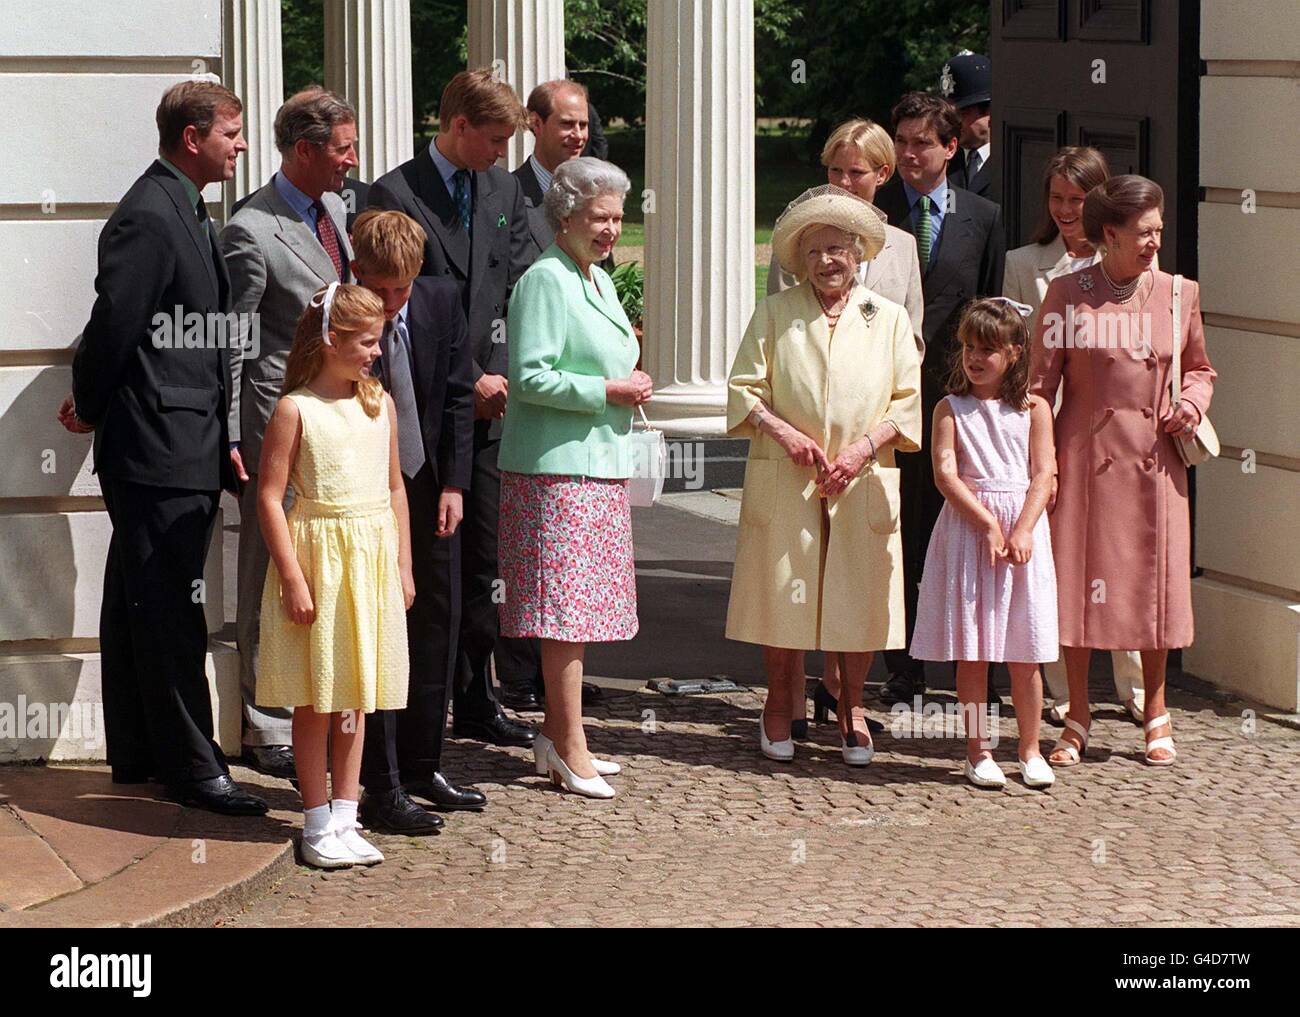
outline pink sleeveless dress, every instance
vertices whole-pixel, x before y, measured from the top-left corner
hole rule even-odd
[[[910,652],[914,658],[934,661],[1053,662],[1059,655],[1056,580],[1048,518],[1045,511],[1033,528],[1033,552],[1027,564],[1017,566],[1004,559],[989,567],[982,533],[951,505],[945,503],[931,535],[920,588],[916,622]],[[962,479],[1000,523],[1008,537],[1022,509],[1029,482],[1029,411],[1017,411],[1000,399],[985,401],[970,395],[945,397],[955,417],[958,471]]]

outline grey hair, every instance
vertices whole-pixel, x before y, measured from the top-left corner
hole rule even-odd
[[[617,165],[592,157],[578,157],[564,162],[556,169],[551,185],[545,195],[543,204],[546,221],[553,231],[560,232],[562,220],[602,194],[613,193],[624,198],[632,185],[628,177]]]
[[[289,153],[300,139],[316,145],[322,145],[328,142],[336,125],[343,123],[355,123],[357,119],[355,109],[345,99],[317,85],[312,85],[290,97],[277,112],[274,124],[275,144],[282,155]]]

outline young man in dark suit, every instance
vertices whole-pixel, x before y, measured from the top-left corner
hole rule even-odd
[[[946,99],[915,91],[904,96],[891,112],[898,163],[896,176],[877,192],[876,203],[891,223],[912,233],[918,244],[924,301],[923,335],[926,345],[922,370],[922,403],[927,435],[935,407],[945,394],[945,381],[956,340],[956,327],[964,306],[974,298],[1001,294],[1005,243],[998,205],[951,185],[945,172],[957,149],[962,120]],[[923,564],[931,532],[944,502],[934,482],[929,448],[915,454],[900,454],[903,547],[907,637],[910,644]],[[884,653],[890,675],[880,691],[885,703],[906,702],[925,689],[923,666],[904,649]]]
[[[475,396],[473,471],[462,527],[463,606],[453,707],[454,734],[502,745],[531,746],[535,729],[507,718],[492,690],[489,662],[498,643],[497,562],[497,524],[500,483],[497,456],[507,397],[506,303],[513,285],[530,263],[528,220],[522,190],[514,176],[494,165],[524,120],[524,110],[514,92],[486,68],[456,74],[442,93],[439,115],[440,131],[427,149],[375,181],[370,188],[371,207],[405,212],[426,231],[422,275],[446,276],[456,283],[467,318]],[[529,680],[540,668],[540,659],[512,653],[504,640],[497,651],[497,667],[514,681]]]
[[[443,822],[410,799],[407,788],[443,809],[480,809],[487,801],[480,791],[453,786],[441,773],[441,759],[461,612],[461,524],[464,492],[469,486],[472,470],[474,399],[469,341],[458,289],[451,279],[419,276],[425,233],[415,221],[400,212],[369,209],[359,215],[354,231],[356,279],[383,299],[387,319],[375,372],[393,398],[398,414],[399,454],[411,516],[412,565],[417,595],[406,616],[411,678],[405,709],[376,712],[366,726],[361,778],[365,791],[359,814],[367,827],[393,833],[424,834],[437,830]]]
[[[230,179],[245,145],[242,135],[242,103],[230,90],[209,82],[186,81],[167,89],[157,110],[160,155],[123,197],[100,235],[95,302],[73,362],[73,395],[60,412],[67,428],[94,431],[94,462],[113,530],[106,563],[100,631],[107,750],[114,783],[141,783],[156,777],[176,801],[229,814],[263,814],[267,805],[232,782],[225,758],[213,739],[213,717],[205,665],[208,638],[201,581],[221,490],[236,487],[226,432],[230,387],[225,314],[231,307],[230,282],[200,192],[205,185]],[[191,345],[192,314],[202,316],[204,343]]]

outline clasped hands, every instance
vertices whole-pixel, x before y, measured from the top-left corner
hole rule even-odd
[[[812,466],[817,470],[816,485],[820,497],[829,497],[842,493],[872,459],[870,442],[864,437],[844,447],[833,461],[829,460],[818,443],[789,425],[783,422],[776,426],[774,437],[795,465]]]

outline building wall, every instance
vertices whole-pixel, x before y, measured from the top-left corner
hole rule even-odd
[[[110,527],[91,468],[90,437],[69,434],[56,422],[56,407],[69,390],[72,350],[93,302],[97,236],[118,199],[157,154],[154,110],[164,89],[179,80],[220,69],[222,0],[132,0],[129,8],[90,0],[46,0],[38,4],[6,4],[0,43],[0,119],[11,133],[5,173],[0,174],[0,279],[6,280],[0,313],[0,573],[0,760],[102,758],[102,728],[40,732],[40,723],[11,731],[19,705],[51,717],[54,703],[99,703],[98,614]],[[227,701],[220,730],[223,747],[238,747],[238,680],[233,651],[214,642],[208,670],[215,692]],[[212,555],[206,575],[210,631],[222,625],[221,555]],[[218,212],[219,187],[204,195]]]
[[[1211,413],[1224,447],[1222,457],[1199,468],[1195,558],[1205,573],[1194,582],[1197,634],[1195,644],[1184,653],[1184,668],[1204,679],[1294,713],[1300,706],[1300,423],[1295,394],[1300,383],[1300,289],[1296,288],[1294,258],[1300,231],[1300,138],[1290,118],[1300,106],[1300,24],[1293,0],[1202,0],[1201,55],[1206,64],[1201,86],[1199,276],[1209,352],[1219,375]]]

